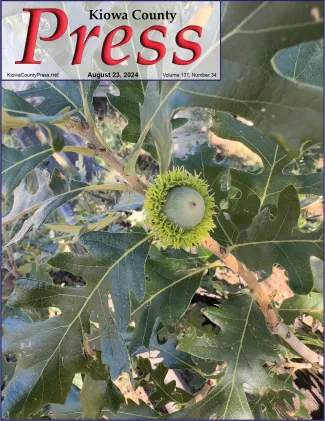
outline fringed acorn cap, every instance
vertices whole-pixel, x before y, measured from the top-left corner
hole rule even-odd
[[[199,244],[209,233],[215,226],[213,222],[214,209],[215,205],[213,196],[209,194],[209,188],[206,182],[202,179],[197,174],[193,175],[183,168],[176,168],[162,175],[160,175],[155,179],[155,183],[148,186],[144,203],[144,207],[146,214],[146,221],[153,235],[164,247],[171,246],[175,248],[188,247]]]

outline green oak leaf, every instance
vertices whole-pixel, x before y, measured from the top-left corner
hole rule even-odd
[[[323,228],[308,233],[299,230],[297,224],[300,214],[300,204],[298,195],[296,189],[292,186],[288,186],[280,192],[276,217],[271,217],[269,208],[266,208],[253,218],[252,224],[244,231],[240,233],[235,244],[229,248],[236,258],[245,264],[251,269],[262,270],[269,274],[272,272],[272,268],[274,264],[280,264],[286,270],[289,280],[289,286],[296,294],[307,294],[313,289],[314,283],[310,260],[311,255],[322,259],[323,253]]]
[[[309,331],[308,333],[302,329],[297,329],[295,333],[298,338],[307,346],[312,348],[313,349],[314,347],[319,348],[322,350],[324,349],[324,343],[319,334],[318,333],[314,333]]]
[[[323,309],[324,305],[323,300],[323,294],[312,292],[307,295],[296,295],[287,299],[283,301],[278,311],[281,317],[286,324],[293,324],[295,319],[299,316],[304,313],[311,315],[314,319],[323,322]]]
[[[78,420],[82,419],[83,416],[82,409],[80,402],[80,389],[73,384],[64,404],[51,404],[47,406],[45,410],[40,411],[41,417],[49,417],[50,419],[69,420],[75,419]]]
[[[80,396],[83,412],[83,419],[97,419],[99,418],[104,407],[109,409],[116,413],[120,406],[120,404],[125,402],[125,399],[119,390],[112,381],[98,380],[94,380],[88,375],[86,374]]]
[[[86,286],[79,288],[65,288],[38,281],[24,279],[16,280],[16,289],[8,304],[19,307],[58,307],[62,314],[41,322],[33,323],[13,318],[6,319],[4,326],[5,332],[3,348],[5,352],[14,352],[20,356],[15,377],[6,390],[3,406],[5,416],[23,418],[27,417],[30,413],[35,413],[48,402],[63,404],[68,393],[75,373],[80,372],[89,373],[94,380],[105,380],[106,377],[99,378],[90,370],[94,364],[102,366],[102,362],[108,365],[112,378],[116,378],[121,372],[129,370],[129,361],[127,349],[116,327],[112,313],[108,306],[108,293],[112,289],[116,320],[119,326],[128,321],[128,294],[131,289],[140,300],[144,294],[144,265],[149,246],[147,241],[149,237],[140,233],[125,233],[91,232],[80,237],[81,244],[90,250],[88,254],[78,256],[68,253],[63,253],[50,260],[50,264],[82,277],[86,282]],[[96,318],[99,325],[101,348],[101,360],[93,354],[85,344],[85,334],[89,333],[91,315]],[[24,385],[18,397],[16,392],[17,386],[22,381]],[[61,388],[51,386],[54,379],[57,385],[57,379],[61,380]],[[88,361],[89,368],[84,364]]]
[[[36,108],[39,114],[46,116],[57,114],[63,109],[67,107],[71,107],[71,109],[78,110],[83,109],[83,104],[81,94],[77,84],[72,81],[38,81],[29,86],[27,90],[17,92],[18,96],[24,99],[39,97],[45,98]]]
[[[65,192],[55,195],[53,191],[48,185],[40,184],[37,192],[35,193],[37,197],[30,194],[26,187],[24,182],[17,188],[17,192],[14,198],[14,203],[11,212],[5,217],[5,221],[2,223],[8,224],[7,223],[17,219],[29,212],[35,211],[29,218],[25,220],[21,228],[10,241],[7,245],[8,246],[16,244],[22,241],[22,240],[32,228],[39,228],[44,222],[51,212],[52,212],[65,203],[74,198],[91,186],[87,184],[72,179],[68,185],[67,183],[67,190]],[[30,206],[22,210],[20,204],[23,199],[24,208],[28,204]],[[46,184],[46,179],[43,180]]]
[[[147,261],[145,271],[147,277],[146,284],[146,289],[144,298],[141,302],[133,300],[131,318],[136,319],[136,326],[130,347],[130,353],[134,354],[143,347],[149,348],[150,340],[153,328],[158,317],[164,325],[174,325],[186,311],[196,290],[199,286],[205,267],[197,268],[186,260],[170,258],[165,258],[159,261],[159,255],[157,259],[151,257]]]
[[[150,401],[154,402],[156,407],[160,407],[170,402],[175,402],[179,404],[183,404],[193,398],[192,395],[184,390],[176,387],[176,382],[175,380],[165,383],[165,378],[168,372],[168,368],[163,363],[159,363],[155,369],[152,368],[150,360],[146,358],[139,357],[137,361],[137,367],[140,369],[141,373],[136,379],[139,386],[152,387],[156,390],[148,396]]]
[[[62,134],[59,130],[58,128],[49,124],[42,124],[45,129],[48,135],[50,142],[51,145],[54,152],[60,152],[64,148],[65,142],[64,136]]]
[[[162,85],[157,82],[148,81],[146,87],[143,104],[139,104],[141,125],[140,128],[139,138],[130,155],[129,155],[126,167],[126,172],[131,175],[135,175],[135,166],[145,140],[150,130],[150,135],[154,141],[159,164],[160,164],[160,172],[163,173],[167,171],[170,164],[172,144],[172,135],[171,137],[172,128],[170,120],[172,110],[169,107],[167,102],[165,106],[161,106],[162,100]]]
[[[181,81],[174,82],[166,81],[162,84],[161,100],[153,115],[142,130],[144,132],[149,129],[153,119],[165,108],[173,111],[186,107],[206,107],[239,115],[253,122],[256,128],[285,147],[292,156],[298,156],[302,145],[308,140],[314,143],[323,141],[323,94],[320,88],[309,85],[301,85],[279,74],[272,61],[273,56],[279,51],[301,43],[321,38],[323,31],[323,20],[316,21],[311,12],[316,7],[322,17],[323,5],[316,1],[293,3],[287,2],[277,3],[275,14],[273,2],[222,2],[222,32],[221,45],[222,81]],[[209,54],[213,54],[215,47],[211,47]]]
[[[126,118],[128,124],[123,129],[121,136],[123,142],[137,143],[141,129],[140,105],[143,104],[146,85],[145,81],[140,82],[136,81],[114,81],[114,85],[119,89],[119,95],[114,95],[110,93],[106,94],[111,105]]]
[[[293,387],[268,375],[263,366],[264,361],[278,361],[278,344],[266,325],[263,315],[251,297],[244,295],[228,299],[220,308],[209,307],[203,308],[203,314],[210,320],[220,326],[221,330],[220,334],[205,334],[197,337],[194,329],[180,342],[179,349],[192,355],[200,358],[218,361],[225,361],[227,365],[226,372],[223,378],[211,391],[208,395],[199,402],[169,417],[175,419],[207,419],[213,415],[218,419],[252,419],[253,417],[245,392],[258,396],[269,389],[276,390],[286,390],[296,393]]]
[[[2,133],[6,133],[11,128],[15,129],[16,128],[38,124],[42,124],[47,131],[54,151],[60,151],[64,144],[64,139],[58,129],[50,124],[59,124],[69,120],[71,116],[75,111],[75,110],[70,111],[70,106],[63,107],[52,111],[52,113],[45,115],[37,108],[19,96],[20,92],[15,92],[2,88]]]
[[[323,285],[324,273],[324,262],[320,259],[314,256],[310,257],[310,262],[312,270],[314,281],[314,289],[316,292],[323,293],[324,283]]]
[[[176,369],[178,370],[183,369],[190,370],[196,372],[201,375],[205,376],[205,372],[212,373],[214,370],[216,365],[215,362],[208,362],[194,358],[190,355],[185,352],[180,351],[177,347],[178,342],[175,336],[168,333],[168,337],[166,342],[162,343],[158,340],[158,334],[152,336],[149,349],[160,351],[156,358],[163,358],[164,365],[171,369]]]
[[[222,206],[222,200],[227,198],[226,186],[224,181],[227,176],[231,163],[229,159],[225,158],[221,162],[217,163],[215,159],[216,155],[216,147],[210,146],[205,142],[197,145],[191,150],[191,153],[187,153],[184,158],[174,158],[173,162],[174,166],[178,166],[183,167],[192,174],[199,173],[201,178],[205,179],[208,184],[215,199],[215,203],[220,209]]]
[[[324,83],[323,78],[323,59],[324,42],[322,38],[321,40],[312,41],[300,44],[279,52],[273,59],[274,64],[279,72],[285,76],[290,78],[297,82],[316,86],[323,88]]]
[[[301,400],[299,400],[300,404],[299,413],[292,414],[295,408],[294,397],[298,394],[302,400],[305,396],[297,390],[293,393],[287,390],[267,390],[266,393],[250,403],[251,409],[256,419],[260,420],[265,419],[279,420],[286,419],[297,419],[297,417],[305,419],[311,419]],[[283,374],[276,377],[280,380],[292,386],[293,384],[293,377],[289,374]]]
[[[8,302],[9,306],[21,308],[41,308],[56,307],[62,310],[60,314],[51,318],[37,322],[31,322],[15,317],[11,317],[4,320],[3,325],[4,334],[2,344],[4,353],[13,353],[17,356],[18,361],[14,376],[3,392],[2,414],[3,418],[25,419],[36,413],[48,403],[64,404],[70,390],[75,373],[87,373],[97,380],[108,380],[109,376],[101,360],[100,353],[90,352],[86,344],[85,334],[89,333],[90,326],[89,319],[92,307],[86,307],[97,290],[96,285],[90,283],[81,288],[62,287],[40,281],[20,278],[14,281],[15,289]],[[127,368],[127,359],[125,350],[125,360],[121,354],[115,355],[115,361],[111,361],[110,371],[116,375],[122,369]],[[118,345],[118,338],[112,333],[110,340],[113,344]]]
[[[53,195],[53,191],[50,187],[51,178],[49,172],[46,170],[41,170],[37,168],[34,170],[37,179],[38,187],[37,191],[32,194],[28,191],[27,184],[27,180],[25,179],[20,183],[13,193],[13,205],[10,211],[7,215],[2,217],[2,225],[5,225],[17,219],[27,213],[38,207],[41,202],[45,200],[49,197]]]
[[[3,88],[2,89],[2,109],[6,111],[9,115],[17,118],[21,117],[23,118],[29,115],[37,118],[42,117],[42,113],[38,109],[37,107],[33,106],[30,102],[26,101],[20,96],[20,92],[16,92]],[[66,107],[61,107],[57,112],[59,112]],[[55,113],[51,114],[52,115],[57,114]]]
[[[244,124],[228,114],[219,112],[215,117],[212,129],[218,136],[242,143],[261,158],[263,165],[263,170],[255,172],[245,171],[234,168],[230,168],[230,185],[241,191],[241,195],[240,199],[234,199],[230,200],[230,207],[227,211],[235,222],[244,218],[247,220],[251,219],[266,206],[276,205],[281,191],[285,187],[290,184],[294,186],[299,194],[305,194],[322,195],[323,189],[323,178],[321,173],[317,172],[298,175],[285,173],[285,167],[291,163],[292,159],[283,148],[274,141],[261,134],[255,127]]]
[[[122,404],[119,409],[117,413],[104,409],[101,414],[105,415],[108,419],[115,419],[119,420],[130,419],[132,420],[137,419],[158,419],[160,416],[160,414],[141,400],[139,400],[139,404],[136,404],[133,400],[128,399],[126,404]]]
[[[24,179],[14,192],[14,202],[11,210],[2,220],[3,226],[18,219],[27,214],[34,212],[30,217],[26,219],[20,229],[10,241],[7,246],[13,245],[21,242],[31,229],[39,228],[45,221],[50,214],[65,203],[73,199],[83,192],[92,191],[95,189],[110,190],[126,190],[127,186],[122,184],[118,185],[100,185],[92,186],[82,182],[72,179],[69,183],[59,170],[55,169],[51,178],[46,170],[42,171],[38,169],[35,169],[38,182],[38,190],[32,195],[28,190]],[[78,234],[81,229],[75,226],[70,226],[70,232],[74,231]],[[51,228],[55,228],[54,224]]]
[[[66,114],[67,118],[72,112],[82,118],[86,118],[90,122],[94,117],[94,108],[92,107],[93,97],[95,91],[99,85],[99,81],[91,81],[87,82],[83,81],[76,83],[72,81],[39,81],[29,86],[27,90],[19,91],[15,94],[19,99],[19,103],[23,103],[30,104],[25,99],[40,97],[45,98],[38,106],[34,107],[37,113],[41,115],[46,122],[56,124],[65,129],[64,119],[65,115],[60,116],[63,110],[72,110]],[[49,122],[49,116],[54,116]]]
[[[80,243],[90,251],[85,255],[76,255],[69,253],[61,253],[53,258],[48,262],[52,265],[60,268],[83,278],[87,281],[88,277],[93,282],[99,282],[95,280],[101,279],[101,283],[97,283],[97,287],[102,295],[101,300],[104,304],[104,294],[108,295],[108,289],[112,295],[115,312],[115,318],[119,331],[125,331],[128,325],[130,314],[129,294],[131,290],[137,299],[142,300],[145,295],[145,282],[144,269],[149,247],[149,241],[150,236],[142,233],[112,233],[99,231],[97,232],[88,232],[80,237]]]
[[[16,148],[11,148],[2,144],[2,193],[7,194],[13,191],[33,169],[53,154],[51,147],[38,145],[25,148],[21,151]]]

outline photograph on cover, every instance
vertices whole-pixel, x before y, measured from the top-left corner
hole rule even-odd
[[[323,334],[323,137],[324,81],[323,1],[2,1],[2,146],[2,314],[2,419],[74,420],[89,419],[324,420]]]

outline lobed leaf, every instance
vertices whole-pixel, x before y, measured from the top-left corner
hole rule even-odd
[[[307,295],[296,295],[287,299],[283,301],[278,311],[279,314],[286,324],[293,324],[295,319],[299,316],[304,313],[308,314],[312,316],[314,320],[318,320],[323,323],[323,294],[312,292]]]
[[[240,199],[234,199],[230,201],[230,208],[227,210],[234,221],[242,222],[250,219],[267,206],[276,205],[281,191],[288,185],[291,184],[295,187],[299,194],[305,194],[322,195],[323,187],[323,178],[321,173],[317,172],[299,175],[286,173],[286,167],[292,162],[292,158],[288,154],[282,147],[272,140],[261,134],[255,127],[244,124],[228,114],[220,112],[216,114],[212,130],[221,137],[240,142],[246,146],[261,158],[263,165],[263,170],[255,172],[241,170],[234,168],[230,168],[230,185],[240,190],[241,194]]]
[[[15,280],[15,289],[7,304],[16,307],[23,307],[44,308],[53,306],[58,308],[62,311],[60,315],[38,322],[30,322],[14,317],[5,319],[3,323],[4,334],[2,344],[4,353],[15,353],[18,361],[14,376],[3,392],[2,414],[3,418],[27,419],[31,414],[36,414],[43,406],[49,403],[64,404],[71,387],[75,373],[81,372],[90,374],[98,379],[109,378],[105,368],[96,354],[92,355],[88,354],[84,347],[84,332],[89,331],[89,311],[83,311],[82,306],[86,298],[83,288],[64,288],[39,281],[21,278]]]
[[[221,330],[220,334],[205,334],[197,337],[194,329],[188,334],[179,345],[179,349],[197,357],[217,361],[225,361],[227,365],[226,373],[222,379],[203,400],[168,418],[183,419],[206,419],[213,416],[219,419],[252,419],[253,417],[245,392],[258,396],[269,389],[276,390],[287,390],[295,394],[295,388],[279,380],[268,375],[263,367],[265,361],[278,361],[278,345],[274,337],[269,331],[265,323],[263,315],[251,297],[245,295],[229,298],[220,308],[206,307],[202,313],[210,320],[220,326]]]
[[[133,316],[136,320],[136,326],[130,347],[130,353],[133,354],[143,347],[148,349],[153,328],[158,317],[164,325],[171,325],[175,324],[187,309],[195,292],[199,286],[201,278],[205,268],[196,268],[186,260],[169,258],[165,258],[161,260],[151,258],[147,260],[145,271],[147,278],[145,295],[142,301],[133,301],[131,317]]]
[[[269,275],[274,264],[279,264],[286,270],[289,280],[289,286],[296,294],[308,294],[313,288],[314,284],[312,271],[309,257],[314,256],[321,259],[323,255],[323,228],[307,233],[300,231],[297,225],[300,214],[300,205],[298,195],[296,189],[292,186],[287,186],[279,195],[277,214],[275,218],[271,218],[270,211],[267,207],[253,218],[252,224],[238,236],[236,244],[229,248],[238,259],[247,265],[248,268],[265,271]]]
[[[70,390],[75,373],[88,373],[95,380],[109,380],[108,374],[104,369],[103,363],[107,364],[112,378],[116,378],[121,372],[129,370],[129,359],[127,349],[116,327],[112,313],[108,306],[108,292],[112,290],[116,312],[116,321],[120,327],[121,316],[128,324],[127,313],[128,296],[130,288],[141,299],[144,289],[144,264],[149,247],[147,243],[148,235],[137,233],[126,233],[90,232],[81,237],[81,243],[90,249],[89,253],[81,256],[76,256],[69,253],[62,253],[50,260],[50,264],[82,277],[86,282],[86,286],[79,288],[62,287],[44,282],[27,279],[15,279],[15,290],[7,304],[16,307],[58,307],[62,314],[40,322],[32,323],[11,317],[4,321],[3,349],[5,353],[13,352],[19,357],[15,376],[4,391],[3,413],[5,417],[23,419],[36,412],[47,403],[56,403],[63,404]],[[87,346],[87,335],[90,331],[90,318],[91,314],[98,320],[101,345],[101,357]]]
[[[163,363],[159,363],[155,369],[152,368],[150,359],[138,357],[137,366],[140,369],[141,373],[137,379],[139,386],[152,387],[156,390],[148,396],[151,402],[155,402],[156,407],[160,407],[170,402],[175,402],[181,405],[188,401],[192,398],[192,395],[184,390],[176,387],[176,381],[174,380],[167,383],[165,382],[165,378],[168,372],[168,368]]]
[[[83,419],[98,419],[100,416],[104,407],[107,408],[116,413],[120,406],[125,400],[122,394],[112,381],[98,380],[94,380],[88,375],[86,375],[80,395],[80,399],[83,410]]]

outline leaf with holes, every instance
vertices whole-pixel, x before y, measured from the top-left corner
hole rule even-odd
[[[170,402],[175,402],[182,405],[187,402],[192,398],[192,395],[184,390],[176,387],[176,382],[174,379],[168,383],[165,382],[165,378],[168,372],[168,368],[163,363],[159,363],[155,369],[152,368],[150,360],[140,357],[137,361],[137,366],[141,373],[137,379],[139,386],[151,387],[155,389],[155,391],[149,395],[150,402],[155,402],[156,407],[160,407]]]
[[[59,139],[62,146],[62,138],[59,131],[49,124],[59,124],[69,120],[74,111],[70,111],[70,106],[63,107],[59,109],[51,109],[52,113],[45,115],[36,107],[35,107],[27,101],[22,98],[15,92],[2,88],[2,133],[6,133],[11,128],[15,129],[21,127],[38,124],[44,125],[48,132],[51,138],[56,141],[51,143],[54,147],[53,150],[58,150],[58,143],[57,139]]]
[[[214,119],[214,123],[212,129],[214,133],[221,137],[242,143],[261,158],[263,166],[262,170],[256,172],[252,172],[233,168],[230,169],[230,185],[240,191],[241,195],[240,199],[230,199],[230,207],[227,211],[231,216],[233,221],[238,223],[250,221],[260,210],[267,206],[276,205],[281,191],[288,185],[291,184],[295,187],[299,194],[312,194],[318,196],[322,195],[323,187],[323,178],[321,173],[317,172],[301,175],[286,173],[286,168],[292,161],[292,159],[283,148],[274,141],[261,134],[255,127],[244,124],[226,113],[217,113]]]
[[[297,192],[293,186],[288,186],[280,193],[279,197],[277,213],[276,217],[271,218],[270,211],[267,207],[259,213],[253,220],[251,225],[245,231],[241,232],[235,244],[230,249],[234,255],[251,269],[260,270],[264,271],[269,275],[272,271],[273,264],[279,264],[284,267],[288,275],[290,288],[297,294],[306,294],[310,292],[314,286],[313,276],[310,261],[311,256],[315,256],[321,259],[323,255],[323,229],[321,228],[315,231],[308,233],[300,231],[297,225],[298,219],[300,215],[300,205]]]
[[[307,295],[296,295],[287,299],[283,301],[279,309],[279,313],[285,323],[289,324],[293,324],[296,317],[300,316],[302,314],[308,314],[312,316],[314,320],[318,320],[323,323],[323,294],[312,292]]]
[[[15,280],[15,289],[8,302],[9,306],[22,308],[26,307],[39,308],[58,307],[61,311],[60,315],[38,322],[30,322],[14,317],[5,319],[3,323],[4,334],[3,339],[3,352],[16,354],[18,361],[14,376],[3,392],[2,414],[4,418],[25,419],[36,413],[48,403],[64,404],[70,390],[75,373],[88,373],[95,379],[101,380],[110,379],[108,375],[98,353],[89,351],[85,344],[85,335],[89,330],[89,323],[90,309],[85,307],[92,298],[91,291],[95,288],[90,284],[82,288],[62,287],[35,280],[21,278]],[[116,361],[117,367],[110,366],[113,374],[119,371],[120,363]],[[127,365],[127,357],[123,363]],[[109,340],[114,341],[113,336]],[[123,357],[119,355],[120,361]]]
[[[136,319],[136,328],[131,342],[130,349],[131,354],[137,353],[140,349],[149,347],[150,340],[153,328],[158,317],[164,325],[171,325],[175,324],[187,309],[196,290],[199,286],[202,275],[205,269],[204,267],[197,268],[186,260],[169,258],[165,258],[161,260],[152,257],[147,261],[145,270],[147,278],[146,285],[146,289],[144,299],[140,302],[133,301],[131,318]]]
[[[30,86],[27,90],[17,92],[17,93],[21,99],[27,99],[41,97],[45,99],[36,107],[39,114],[46,116],[57,114],[64,108],[69,107],[73,110],[79,110],[83,109],[82,97],[78,85],[71,81],[38,81]]]
[[[323,7],[320,2],[307,2],[291,3],[285,2],[277,4],[275,14],[273,4],[269,2],[223,2],[222,7],[222,32],[221,45],[222,81],[218,82],[177,81],[164,83],[162,91],[162,107],[168,101],[174,109],[190,106],[206,107],[239,115],[254,122],[256,128],[285,147],[292,156],[298,156],[302,145],[307,141],[321,142],[323,137],[323,125],[322,118],[323,110],[322,89],[309,85],[302,85],[280,75],[272,62],[273,56],[279,51],[301,43],[321,38],[323,29],[322,17]],[[315,19],[313,9],[317,10],[321,18]]]

